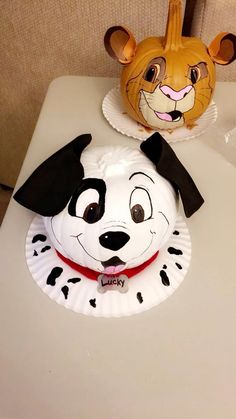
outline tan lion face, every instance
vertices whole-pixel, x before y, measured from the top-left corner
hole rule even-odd
[[[129,30],[121,26],[108,29],[105,38],[105,47],[110,55],[124,65],[121,77],[121,92],[125,109],[130,116],[143,125],[155,129],[173,129],[184,125],[191,126],[202,114],[208,106],[211,100],[215,84],[215,63],[226,65],[235,60],[236,42],[236,37],[229,33],[221,33],[214,39],[208,48],[197,38],[181,36],[182,23],[181,14],[181,0],[170,0],[169,7],[169,13],[165,37],[154,37],[145,39],[137,45],[133,35]]]
[[[208,54],[206,49],[199,39],[195,39],[183,38],[183,43],[185,46],[181,51],[181,57],[178,51],[169,50],[165,52],[157,38],[144,40],[142,48],[148,51],[147,52],[140,61],[139,56],[139,46],[137,50],[137,54],[132,62],[126,67],[123,70],[121,78],[121,90],[126,109],[131,116],[143,125],[156,129],[172,129],[194,121],[205,111],[210,102],[215,84],[215,72],[214,65]],[[191,48],[193,44],[201,51],[201,54],[192,52]],[[156,43],[156,48],[150,48],[150,44]],[[152,53],[147,53],[150,49]]]

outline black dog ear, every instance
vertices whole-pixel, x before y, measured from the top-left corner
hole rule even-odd
[[[190,217],[194,212],[198,210],[204,201],[193,180],[176,155],[170,146],[158,132],[149,137],[146,141],[142,142],[140,148],[144,153],[155,165],[158,173],[172,183],[175,189],[179,191],[183,204],[186,217]]]
[[[63,210],[67,204],[76,187],[84,175],[83,167],[80,161],[80,157],[83,150],[91,141],[91,134],[85,134],[78,137],[52,155],[37,168],[15,194],[14,199],[19,203],[29,209],[43,216],[54,216]]]

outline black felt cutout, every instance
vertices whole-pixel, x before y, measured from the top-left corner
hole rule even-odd
[[[69,283],[75,284],[81,281],[81,278],[71,278],[66,282]]]
[[[51,246],[48,245],[48,246],[43,247],[41,251],[41,253],[43,253],[51,249]]]
[[[92,299],[89,300],[90,305],[94,308],[96,308],[96,298]]]
[[[47,282],[46,280],[47,285],[55,286],[56,282],[56,279],[62,274],[63,270],[61,267],[54,267],[50,273],[47,278]]]
[[[137,298],[140,304],[144,303],[143,302],[143,298],[141,292],[138,292],[137,294]]]
[[[75,189],[84,176],[84,172],[82,164],[80,162],[80,157],[83,150],[91,141],[91,134],[85,134],[78,137],[52,155],[38,167],[26,181],[20,189],[15,193],[14,197],[17,202],[29,209],[43,216],[53,216],[61,212],[67,204]]]
[[[179,270],[180,269],[181,271],[182,267],[179,263],[175,263]]]
[[[38,254],[36,250],[34,250],[34,252],[33,256],[38,256]]]
[[[35,242],[40,241],[45,242],[47,238],[44,234],[38,234],[34,236],[32,240],[32,243],[37,243]]]
[[[65,299],[69,298],[68,297],[69,289],[69,287],[65,285],[65,286],[62,287],[61,290],[64,295]]]
[[[167,269],[167,265],[165,263],[163,266],[163,269]]]
[[[173,233],[173,235],[179,235],[180,234],[179,231],[175,230]]]
[[[184,253],[179,249],[177,249],[173,247],[169,247],[168,250],[169,253],[172,254],[177,255],[181,255]]]
[[[161,279],[164,286],[169,286],[170,284],[170,283],[167,273],[163,270],[161,270],[160,273]]]
[[[204,201],[193,180],[174,152],[171,147],[157,131],[154,134],[141,144],[140,148],[144,153],[156,166],[157,172],[162,176],[171,182],[175,189],[180,193],[186,217],[190,217],[194,212],[198,210]]]

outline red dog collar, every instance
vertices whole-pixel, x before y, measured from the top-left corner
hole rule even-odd
[[[56,252],[60,259],[61,259],[68,265],[73,269],[82,274],[88,278],[93,280],[97,280],[98,276],[103,273],[102,272],[98,272],[86,267],[80,265],[76,263],[65,257],[56,250]],[[157,257],[159,252],[156,252],[153,256],[142,264],[136,267],[128,269],[126,269],[114,275],[114,274],[108,275],[114,277],[120,275],[120,274],[125,275],[129,278],[130,278],[137,274],[143,270],[154,261]]]

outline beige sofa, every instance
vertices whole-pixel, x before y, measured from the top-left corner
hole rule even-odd
[[[107,27],[118,24],[123,24],[130,28],[139,40],[150,35],[159,35],[164,34],[167,16],[168,0],[107,0],[12,0],[1,2],[0,22],[2,37],[2,41],[0,45],[1,67],[0,75],[1,97],[0,163],[0,184],[14,186],[38,117],[41,106],[49,84],[55,78],[62,75],[71,74],[102,76],[119,76],[120,66],[107,55],[103,47],[103,37]],[[236,0],[189,0],[186,5],[188,11],[187,16],[193,11],[192,32],[208,43],[221,29],[233,29],[236,12]],[[236,71],[234,63],[227,72],[219,72],[219,79],[225,78],[236,79]],[[214,10],[214,19],[212,19],[212,10]]]
[[[231,32],[236,34],[236,0],[192,0],[195,6],[193,12],[193,17],[191,25],[191,35],[194,36],[200,37],[205,44],[209,45],[216,35],[220,32]],[[216,66],[217,79],[223,81],[236,81],[236,62],[235,62],[228,66]]]

